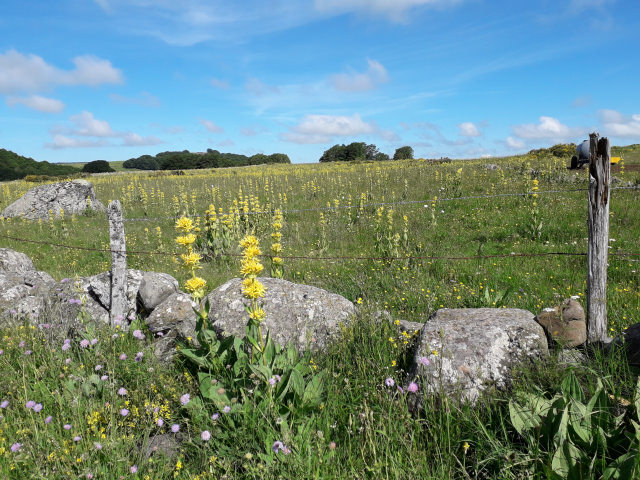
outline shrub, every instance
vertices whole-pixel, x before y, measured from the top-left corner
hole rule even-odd
[[[105,160],[95,160],[84,165],[82,171],[88,173],[98,173],[115,172],[115,170],[110,167],[109,163]]]

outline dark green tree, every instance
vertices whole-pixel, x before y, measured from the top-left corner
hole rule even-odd
[[[88,163],[84,165],[82,171],[86,173],[98,173],[115,172],[115,170],[110,166],[108,161],[104,160],[96,160]]]
[[[397,149],[396,150],[393,157],[393,160],[409,159],[413,159],[414,157],[414,152],[412,147],[408,146],[404,146]]]

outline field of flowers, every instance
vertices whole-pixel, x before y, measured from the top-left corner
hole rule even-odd
[[[371,321],[371,313],[384,308],[397,318],[423,322],[439,307],[515,307],[537,312],[574,294],[584,298],[586,286],[586,256],[551,253],[583,254],[587,244],[587,172],[566,170],[567,158],[523,156],[501,159],[475,160],[435,163],[420,160],[356,164],[273,165],[209,171],[116,173],[91,177],[99,200],[105,204],[116,199],[123,203],[129,267],[170,273],[184,283],[202,277],[208,290],[241,275],[241,239],[252,233],[263,248],[265,269],[260,273],[325,288],[362,305],[362,314],[330,353],[306,359],[305,381],[324,371],[322,401],[284,406],[271,396],[220,406],[203,398],[197,369],[184,360],[167,367],[156,363],[141,324],[124,333],[93,325],[88,318],[82,338],[58,337],[54,320],[37,328],[20,322],[0,330],[0,477],[13,478],[522,478],[534,473],[548,453],[533,454],[509,423],[505,399],[499,396],[478,410],[429,400],[418,418],[409,414],[405,395],[393,386],[403,383],[411,335]],[[102,213],[65,217],[53,211],[48,221],[0,219],[0,246],[22,251],[59,281],[109,270],[108,225]],[[611,336],[640,319],[640,256],[612,255],[609,260],[608,320]],[[640,253],[639,189],[612,189],[610,247],[611,254]],[[599,377],[613,396],[629,398],[635,386],[634,374],[621,359],[597,359],[588,371],[576,372],[585,391],[594,391]],[[557,388],[565,373],[552,362],[518,376],[514,387],[526,390]],[[157,434],[181,441],[173,455],[147,455],[143,446]],[[0,210],[35,185],[20,181],[0,184]],[[176,219],[185,215],[193,221],[194,242],[176,242]],[[640,171],[622,168],[613,187],[639,186]],[[184,269],[184,257],[196,253],[199,259]]]

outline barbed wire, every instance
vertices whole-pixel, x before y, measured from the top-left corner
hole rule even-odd
[[[507,197],[527,197],[532,195],[551,194],[573,193],[577,192],[588,191],[587,187],[582,189],[549,190],[532,192],[534,191],[511,193],[455,197],[418,200],[412,200],[393,202],[379,202],[363,204],[331,206],[296,209],[280,210],[283,214],[308,212],[315,211],[328,211],[346,209],[359,209],[359,208],[401,205],[421,204],[439,202],[463,200],[484,199]],[[163,220],[173,220],[177,217],[173,216],[171,217],[154,217],[132,218],[124,218],[124,222],[137,222]],[[236,214],[240,216],[253,215],[274,214],[276,210],[264,210],[266,211],[246,212],[240,211]],[[640,186],[629,186],[627,187],[613,187],[609,190],[639,190]]]
[[[480,255],[470,256],[435,256],[431,255],[417,256],[324,256],[299,255],[278,256],[284,260],[320,260],[324,261],[337,260],[395,261],[422,260],[475,260],[504,258],[527,257],[560,256],[587,256],[587,252],[544,252],[522,253],[511,252],[507,254]],[[115,250],[62,244],[28,239],[4,235],[0,235],[1,238],[22,242],[71,249],[96,252],[141,255],[153,255],[179,257],[183,252],[146,251],[130,250]],[[631,257],[640,256],[640,253],[626,252],[609,252],[608,256]],[[223,257],[240,258],[243,254],[223,253],[212,255],[213,258]],[[272,258],[274,255],[259,255],[263,258]]]

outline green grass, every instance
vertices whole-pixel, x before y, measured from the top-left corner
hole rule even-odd
[[[199,219],[204,237],[206,212],[210,204],[226,213],[247,201],[250,213],[281,207],[285,212],[282,239],[286,279],[318,286],[362,303],[364,312],[331,351],[313,360],[328,372],[324,406],[293,426],[286,439],[277,416],[242,413],[212,421],[213,406],[200,398],[194,371],[179,361],[167,367],[156,364],[149,343],[99,328],[83,335],[100,340],[96,345],[83,350],[75,339],[71,350],[61,351],[66,332],[59,333],[52,344],[42,339],[53,334],[21,325],[0,329],[0,399],[11,402],[0,414],[0,475],[4,478],[80,478],[91,472],[95,478],[223,478],[452,478],[527,478],[546,457],[544,451],[533,459],[528,446],[509,423],[508,400],[516,392],[556,391],[566,371],[553,360],[516,373],[513,391],[497,393],[473,409],[427,398],[418,416],[409,415],[405,397],[383,385],[386,377],[405,380],[408,353],[387,340],[399,334],[389,324],[373,322],[371,312],[386,308],[397,318],[424,322],[438,307],[520,307],[535,313],[571,295],[580,295],[585,308],[586,260],[583,256],[514,256],[510,253],[586,252],[586,192],[573,190],[587,187],[586,171],[567,172],[567,159],[524,157],[433,164],[417,161],[351,165],[293,165],[187,172],[182,177],[150,172],[91,177],[100,200],[106,205],[111,198],[122,201],[126,218],[147,220],[126,223],[129,267],[170,273],[183,282],[188,276],[166,252],[178,252],[173,217],[186,212]],[[38,267],[58,279],[99,273],[109,269],[108,224],[101,214],[39,222],[5,218],[0,224],[0,235],[24,240],[0,239],[0,246],[27,253]],[[610,334],[617,334],[640,318],[639,257],[610,257],[607,303]],[[270,251],[271,215],[248,215],[248,223],[230,220],[229,244],[201,250],[208,258],[199,272],[211,289],[239,274],[239,265],[237,240],[248,230],[257,234],[264,252]],[[612,190],[611,252],[637,252],[640,227],[637,190]],[[603,379],[610,394],[631,400],[637,374],[619,357],[597,357],[576,372],[585,391],[594,392],[597,378]],[[175,459],[145,458],[140,447],[152,434],[167,433],[173,423],[181,424],[180,470]],[[33,184],[14,182],[1,184],[0,210],[23,194]],[[540,192],[559,189],[562,193],[482,198],[465,197],[530,192],[537,177]],[[273,441],[282,440],[293,450],[291,455],[271,455]],[[391,262],[337,257],[378,257],[387,255],[416,258]],[[144,403],[162,408],[164,425],[160,428]],[[95,385],[89,380],[99,364],[109,379]],[[96,252],[30,243],[25,240],[94,248]],[[505,254],[504,258],[456,260],[426,257],[473,257]],[[623,182],[640,183],[640,172],[621,173]],[[44,405],[39,413],[24,407],[29,399]],[[533,229],[532,209],[537,208],[541,230]],[[188,392],[193,400],[184,407],[179,398]],[[213,439],[203,443],[200,433],[209,429]],[[501,165],[500,171],[486,170],[486,162]],[[9,449],[14,443],[24,444],[17,453]],[[328,204],[345,208],[317,211]],[[125,398],[116,393],[121,386],[129,392]],[[118,414],[123,407],[131,412],[126,418]],[[138,351],[145,353],[140,363],[134,359]],[[71,422],[70,432],[61,426]]]

